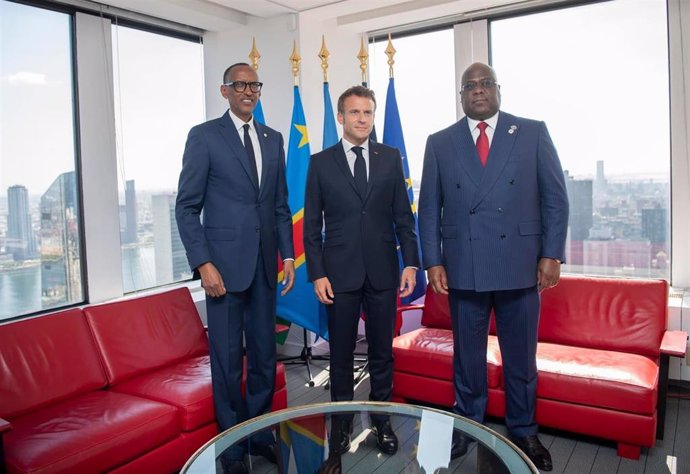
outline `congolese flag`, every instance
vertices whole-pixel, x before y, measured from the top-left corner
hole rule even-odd
[[[305,118],[298,85],[294,87],[294,102],[287,157],[286,172],[288,191],[288,202],[292,213],[296,276],[294,286],[291,292],[284,296],[279,295],[282,285],[278,285],[277,310],[277,315],[321,336],[328,340],[328,326],[321,324],[319,314],[319,303],[315,295],[312,285],[307,278],[303,240],[303,220],[306,179],[310,157],[309,141]],[[278,277],[278,281],[283,281],[282,267]]]
[[[325,440],[326,434],[325,415],[315,415],[281,423],[279,435],[280,461],[282,472],[287,473],[290,462],[290,452],[294,452],[295,463],[298,473],[316,473],[324,460],[325,454]]]
[[[394,78],[390,78],[387,93],[384,122],[383,143],[399,149],[402,156],[403,169],[407,187],[408,195],[414,216],[416,233],[419,235],[418,222],[411,177],[410,176],[409,167],[400,118],[397,103],[394,84]],[[401,304],[408,304],[425,294],[427,284],[424,270],[421,268],[417,271],[416,278],[416,285],[412,294],[405,298],[401,298]],[[421,256],[421,251],[418,238],[418,250]],[[402,258],[400,258],[402,268]]]

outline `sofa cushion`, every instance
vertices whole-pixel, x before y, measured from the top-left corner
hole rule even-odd
[[[649,358],[641,355],[545,343],[539,343],[537,351],[538,380],[537,397],[640,414],[652,414],[656,411],[657,397],[657,383],[659,371],[657,364]]]
[[[130,379],[111,388],[114,391],[139,396],[166,403],[177,407],[182,431],[188,432],[214,421],[214,412],[211,379],[209,356],[201,356],[188,359],[177,363]]]
[[[73,309],[66,311],[6,324],[0,327],[0,411],[0,417],[12,419],[29,411],[93,390],[103,388],[107,383],[94,342],[81,310]]]
[[[179,425],[175,408],[166,404],[99,389],[12,419],[13,429],[3,437],[8,472],[103,472],[122,464],[178,436]]]
[[[110,384],[115,385],[127,379],[189,358],[208,354],[208,341],[196,308],[186,287],[149,296],[100,305],[91,306],[84,309],[87,320],[91,327],[103,358],[104,367]]]
[[[427,328],[423,327],[396,337],[393,342],[394,368],[395,372],[404,372],[414,374],[422,374],[426,377],[447,380],[453,380],[453,338],[452,331],[444,329]],[[489,336],[487,348],[488,387],[500,387],[502,378],[501,359],[497,337]]]
[[[565,275],[561,277],[559,284],[553,288],[542,292],[539,332],[539,341],[599,349],[620,351],[658,357],[660,345],[667,323],[667,309],[668,283],[663,280],[653,280],[589,277]]]

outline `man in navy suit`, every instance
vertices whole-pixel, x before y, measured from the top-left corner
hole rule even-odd
[[[454,383],[457,412],[478,422],[483,422],[487,400],[487,340],[491,310],[494,310],[502,358],[506,401],[506,424],[511,438],[532,460],[540,470],[552,470],[551,456],[538,439],[535,418],[537,376],[536,355],[540,303],[539,291],[557,285],[564,256],[568,221],[568,203],[563,171],[554,146],[544,123],[514,116],[499,110],[501,95],[495,71],[484,63],[474,63],[462,75],[461,100],[466,117],[448,128],[429,136],[426,147],[420,197],[419,224],[424,264],[434,292],[449,295],[454,341]],[[455,435],[451,455],[456,458],[467,451],[470,439]]]
[[[294,259],[291,212],[288,205],[282,134],[252,119],[262,86],[254,69],[245,63],[231,65],[224,73],[220,93],[229,103],[229,111],[219,118],[193,127],[189,133],[184,153],[176,206],[177,223],[191,268],[200,276],[206,297],[213,394],[216,419],[221,431],[271,410],[274,388],[276,359],[275,344],[275,324],[277,269],[278,254],[284,263],[283,295],[292,288],[294,279]],[[275,463],[275,440],[266,432],[251,439],[248,448],[250,453],[262,455]],[[226,472],[247,472],[242,448],[235,447],[224,454],[221,460]],[[244,400],[240,391],[243,368],[243,336],[246,343],[247,373],[246,395]]]
[[[329,328],[331,395],[332,401],[349,401],[353,399],[353,364],[359,318],[364,308],[371,391],[369,400],[386,401],[391,399],[393,370],[392,342],[395,325],[398,288],[402,297],[412,294],[415,284],[415,270],[420,266],[414,221],[404,179],[400,150],[371,141],[369,137],[373,127],[376,103],[373,91],[361,86],[355,86],[345,91],[338,100],[338,121],[343,127],[343,139],[335,145],[311,157],[306,184],[304,223],[304,243],[308,275],[318,299],[327,307]],[[394,454],[398,448],[398,441],[387,417],[372,416],[378,449],[385,454]],[[331,437],[331,451],[339,455],[349,450],[352,418],[335,419]],[[405,268],[401,277],[395,237],[399,243]],[[325,235],[321,236],[325,222]]]

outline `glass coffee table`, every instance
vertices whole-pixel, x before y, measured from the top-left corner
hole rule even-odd
[[[213,438],[198,450],[182,468],[181,474],[205,474],[222,472],[220,457],[231,450],[251,450],[252,437],[272,431],[277,441],[277,465],[259,456],[245,456],[245,463],[251,473],[309,474],[362,473],[467,473],[500,474],[506,473],[523,474],[539,472],[530,460],[505,437],[486,427],[473,421],[442,410],[406,404],[373,402],[340,402],[300,406],[270,413],[237,425]],[[398,452],[393,455],[382,454],[377,448],[375,435],[371,431],[369,418],[373,416],[388,416],[399,441]],[[331,422],[333,417],[353,417],[353,429],[350,450],[337,456],[328,446]],[[476,441],[471,443],[467,454],[455,460],[450,459],[453,432],[461,433]]]

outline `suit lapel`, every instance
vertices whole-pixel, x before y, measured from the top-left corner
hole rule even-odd
[[[237,157],[249,180],[257,192],[258,190],[252,178],[252,174],[249,167],[249,158],[242,142],[232,120],[229,116],[229,112],[227,112],[220,118],[220,130],[221,134],[232,151]]]
[[[267,151],[267,145],[268,135],[264,132],[263,127],[255,118],[253,122],[256,131],[261,150],[262,169],[260,179],[260,183],[265,183],[266,181],[267,165],[266,167]],[[259,197],[261,198],[263,194],[265,186],[260,185],[259,192]]]
[[[343,176],[349,183],[355,193],[359,196],[353,175],[347,162],[347,160],[343,146],[342,141],[340,141],[333,147],[334,157],[336,162]]]
[[[480,161],[473,138],[469,129],[467,118],[465,117],[456,124],[454,131],[452,130],[451,135],[455,149],[459,150],[459,161],[462,168],[469,177],[475,186],[479,186],[485,170]]]
[[[506,165],[517,136],[519,131],[515,118],[511,115],[500,112],[491,144],[486,167],[474,199],[473,205],[478,204],[492,188],[501,175]]]

